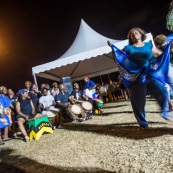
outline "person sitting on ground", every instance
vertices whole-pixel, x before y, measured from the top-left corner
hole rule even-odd
[[[19,93],[19,97],[17,102],[16,105],[16,111],[18,115],[17,116],[17,122],[20,130],[24,136],[25,141],[27,142],[29,141],[29,137],[27,133],[24,125],[28,120],[33,118],[40,117],[43,115],[41,114],[37,114],[35,111],[35,109],[32,101],[29,97],[28,99],[28,91],[26,89],[22,89],[17,93]]]
[[[60,111],[60,109],[56,108],[55,109],[56,103],[53,96],[49,94],[48,93],[48,89],[46,88],[42,88],[41,91],[42,95],[39,99],[39,106],[42,111],[43,116],[44,115],[47,115],[49,118],[53,126],[56,126],[58,128],[62,128],[62,115]]]
[[[77,121],[83,121],[83,118],[81,119],[70,110],[72,109],[70,109],[72,104],[71,104],[69,100],[70,95],[67,91],[66,93],[66,89],[64,85],[62,84],[60,84],[59,87],[60,92],[55,98],[57,105],[57,107],[61,109],[65,114],[68,117],[65,117],[73,121],[79,120]]]

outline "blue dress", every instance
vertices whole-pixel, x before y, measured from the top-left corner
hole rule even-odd
[[[136,119],[141,127],[147,127],[148,123],[145,118],[146,115],[145,112],[146,93],[148,91],[154,96],[161,108],[162,112],[166,111],[168,103],[168,94],[165,85],[166,81],[166,77],[168,73],[168,69],[170,58],[168,52],[169,46],[166,52],[162,56],[158,62],[151,65],[150,61],[152,58],[152,42],[147,42],[141,47],[136,47],[133,45],[128,45],[124,47],[124,52],[118,49],[116,46],[112,45],[112,49],[115,56],[115,60],[119,68],[119,71],[125,85],[129,90],[131,104]],[[143,77],[147,75],[147,78],[144,82]]]

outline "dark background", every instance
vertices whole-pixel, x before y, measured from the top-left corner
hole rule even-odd
[[[155,36],[158,34],[170,34],[171,32],[166,29],[166,17],[168,10],[170,0],[158,0],[157,2],[149,0],[138,1],[136,0],[106,0],[108,1],[96,0],[79,1],[71,0],[70,2],[57,0],[15,0],[11,1],[8,0],[4,1],[0,1],[0,86],[4,84],[7,88],[11,88],[15,91],[24,87],[24,83],[27,79],[33,82],[32,71],[32,67],[55,60],[68,50],[75,38],[79,28],[81,19],[82,18],[89,26],[102,35],[113,39],[120,40],[126,39],[127,34],[130,29],[135,26],[142,27],[147,32],[151,32]],[[47,80],[38,78],[39,86],[42,81],[48,82]]]

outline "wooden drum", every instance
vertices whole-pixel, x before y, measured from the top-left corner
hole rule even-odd
[[[56,125],[56,123],[57,117],[55,113],[57,113],[52,111],[47,111],[46,114],[49,119],[49,120],[52,125]]]

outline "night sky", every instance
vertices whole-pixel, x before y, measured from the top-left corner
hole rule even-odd
[[[33,82],[32,71],[32,67],[55,60],[67,51],[67,50],[71,45],[77,34],[80,24],[81,18],[93,29],[104,36],[118,40],[122,40],[126,39],[127,34],[130,29],[135,26],[142,27],[147,32],[151,32],[155,36],[158,34],[170,34],[171,32],[166,29],[166,17],[171,0],[158,0],[157,2],[150,0],[119,0],[90,0],[78,2],[74,0],[58,2],[61,0],[20,0],[22,1],[15,0],[0,1],[0,79],[0,86],[4,84],[7,88],[11,88],[15,91],[24,87],[24,83],[27,79]]]

